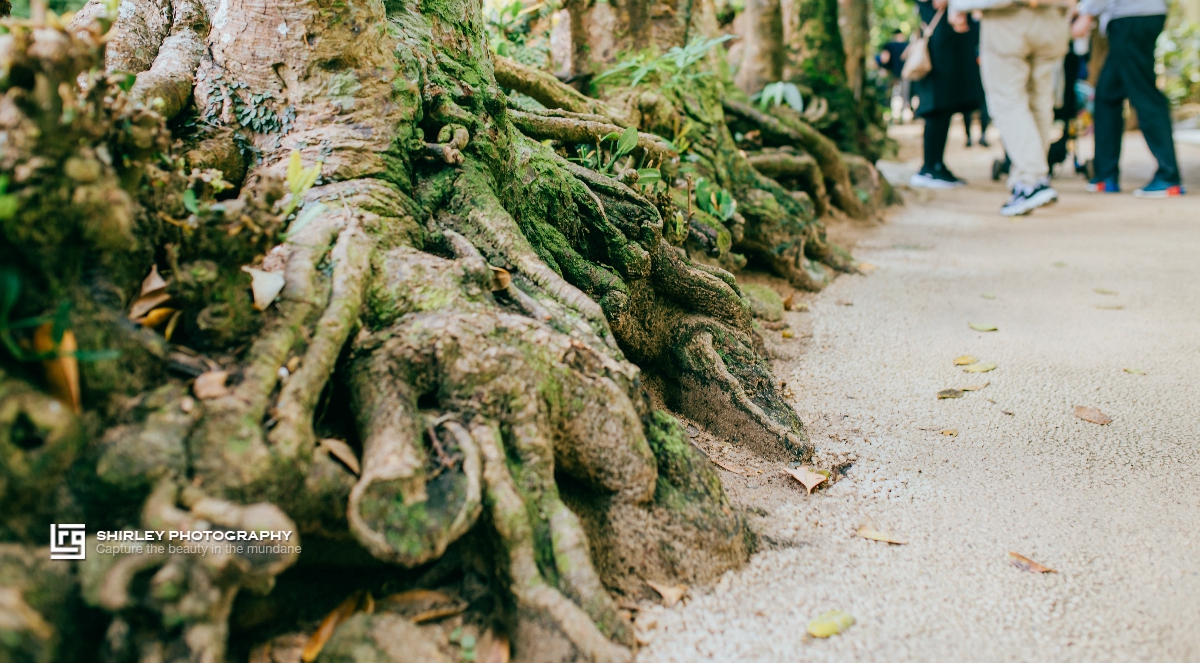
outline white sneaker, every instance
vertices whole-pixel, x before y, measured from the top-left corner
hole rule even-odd
[[[1032,187],[1021,185],[1016,186],[1009,201],[1001,208],[1001,214],[1008,217],[1028,214],[1037,208],[1056,202],[1058,195],[1055,189],[1044,183],[1040,183]]]
[[[944,190],[957,188],[965,184],[960,180],[952,181],[938,178],[930,174],[924,173],[916,173],[910,179],[909,186],[913,188],[938,189]]]

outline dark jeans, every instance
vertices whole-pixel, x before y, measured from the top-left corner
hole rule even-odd
[[[1123,107],[1126,97],[1136,112],[1139,125],[1150,150],[1158,162],[1157,178],[1174,185],[1181,182],[1173,143],[1171,120],[1167,100],[1156,85],[1154,48],[1157,38],[1164,28],[1165,15],[1117,18],[1108,24],[1109,51],[1097,84],[1095,103],[1095,179],[1102,180],[1118,177],[1122,135],[1124,131]]]
[[[923,172],[929,172],[937,165],[942,164],[952,117],[956,113],[952,111],[932,111],[924,116],[923,144],[924,148],[924,163]]]

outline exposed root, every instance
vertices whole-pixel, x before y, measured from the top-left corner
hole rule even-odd
[[[752,154],[747,157],[750,164],[763,175],[781,182],[787,182],[796,184],[792,188],[807,192],[814,205],[818,217],[823,217],[829,212],[829,204],[824,179],[824,175],[815,159],[811,155],[791,153],[781,151],[777,152]]]
[[[748,104],[726,99],[723,104],[726,111],[737,118],[750,123],[762,131],[765,141],[775,144],[800,146],[815,158],[824,175],[832,202],[853,218],[865,219],[870,217],[870,212],[857,197],[845,166],[835,145],[813,128],[797,118],[793,119],[782,118],[762,112]]]
[[[514,124],[522,133],[536,140],[552,139],[575,144],[597,144],[604,137],[614,133],[621,134],[622,128],[614,124],[578,118],[536,114],[510,109],[508,114]],[[661,163],[676,156],[674,150],[657,135],[645,133],[638,133],[637,149],[642,151],[648,160]]]
[[[591,114],[608,118],[608,122],[619,121],[621,116],[601,101],[587,96],[561,82],[549,73],[528,67],[504,56],[493,56],[495,80],[501,85],[514,90],[533,98],[548,108],[561,109],[575,113]]]

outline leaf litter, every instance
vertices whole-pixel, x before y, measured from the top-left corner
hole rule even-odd
[[[953,364],[957,366],[970,365],[978,362],[979,361],[976,357],[969,355],[963,355],[954,359]]]
[[[976,373],[980,373],[989,372],[995,369],[998,366],[992,362],[978,362],[973,364],[963,367],[963,372]]]
[[[1101,425],[1106,425],[1112,422],[1112,418],[1105,414],[1095,407],[1077,405],[1074,409],[1075,416],[1089,422]]]
[[[795,468],[783,468],[784,472],[790,475],[807,488],[807,493],[811,494],[814,489],[819,485],[828,480],[828,473],[818,472],[806,467],[799,467]]]
[[[821,638],[826,638],[843,632],[855,623],[855,618],[847,612],[839,610],[831,610],[810,621],[807,626],[808,633],[814,637]]]
[[[985,323],[981,323],[969,322],[969,327],[974,330],[982,332],[989,332],[998,331],[998,327],[992,324]]]
[[[661,596],[663,600],[663,604],[668,608],[672,607],[681,600],[686,595],[688,588],[683,585],[669,585],[648,580],[644,581]]]
[[[1142,376],[1146,375],[1146,372],[1140,369],[1134,368],[1124,368],[1123,371],[1129,374]]]
[[[890,544],[902,545],[907,543],[907,541],[896,538],[891,534],[869,528],[864,525],[857,530],[857,535],[862,538],[870,540],[882,542]]]
[[[1010,562],[1017,568],[1023,571],[1034,573],[1057,573],[1054,569],[1042,565],[1016,552],[1010,551],[1008,555]]]

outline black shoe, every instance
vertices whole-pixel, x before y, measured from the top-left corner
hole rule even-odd
[[[972,140],[970,136],[968,134],[965,145],[967,148],[972,147]]]
[[[978,141],[978,145],[985,147],[990,147],[990,145],[986,139],[987,138],[981,137]]]
[[[1017,216],[1027,214],[1037,208],[1057,202],[1057,192],[1046,182],[1041,182],[1034,186],[1016,185],[1009,201],[1002,208],[1000,213],[1004,216]]]
[[[940,189],[950,189],[964,186],[966,182],[956,177],[941,163],[932,168],[924,169],[912,176],[909,183],[910,187],[917,188]]]

